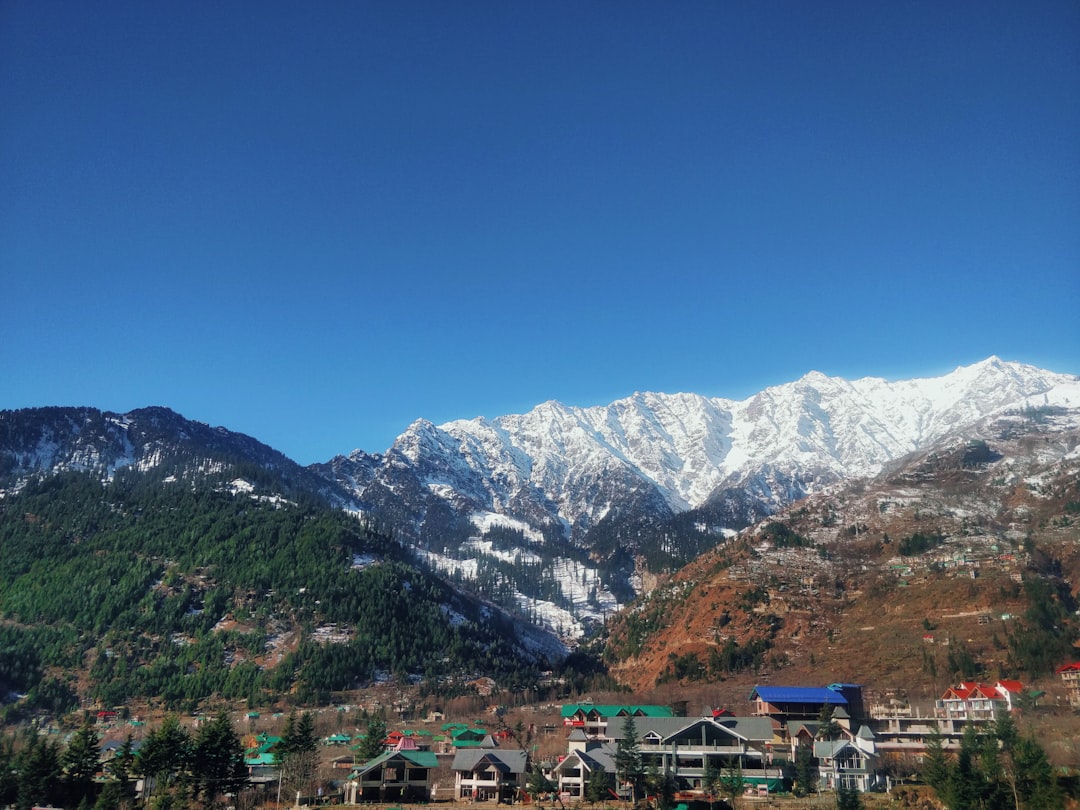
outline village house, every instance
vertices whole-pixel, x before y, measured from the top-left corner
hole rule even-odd
[[[346,785],[346,801],[352,805],[360,801],[396,802],[425,802],[429,800],[431,791],[431,774],[438,766],[437,759],[434,753],[420,749],[412,736],[399,736],[393,748],[364,764],[354,768]]]
[[[356,764],[354,754],[341,754],[330,759],[330,766],[332,770],[337,771],[345,770],[350,772]]]
[[[442,728],[445,734],[432,738],[434,750],[439,754],[450,755],[461,749],[476,748],[481,747],[490,735],[486,729],[478,727],[472,727],[462,723],[447,723]]]
[[[814,742],[814,755],[818,763],[819,789],[828,791],[840,788],[865,792],[877,789],[885,783],[881,772],[874,734],[866,725],[860,727],[856,735],[836,740],[818,740]]]
[[[586,704],[562,705],[561,714],[564,726],[581,729],[588,738],[607,739],[609,723],[614,720],[621,724],[623,718],[629,716],[638,717],[673,717],[673,712],[670,707],[655,705]]]
[[[789,747],[788,756],[790,761],[794,761],[800,747],[812,749],[818,735],[819,729],[821,724],[817,721],[805,721],[798,720],[789,722],[786,726],[787,740]]]
[[[1065,687],[1067,699],[1070,706],[1074,709],[1080,709],[1080,662],[1072,662],[1059,667],[1056,671]]]
[[[254,745],[246,751],[244,761],[249,773],[249,779],[252,784],[267,784],[278,779],[278,761],[274,749],[281,741],[281,737],[260,733],[254,739]]]
[[[524,786],[527,757],[527,752],[519,749],[499,749],[489,734],[479,747],[457,750],[451,766],[455,780],[454,800],[494,801],[511,803]]]
[[[961,682],[958,686],[949,688],[935,704],[935,713],[938,717],[948,720],[967,722],[993,722],[1004,712],[1012,711],[1023,690],[1022,684],[1018,681],[999,681],[992,685],[973,681]]]
[[[705,799],[707,772],[740,769],[746,784],[756,790],[775,792],[781,788],[783,780],[783,762],[773,760],[772,744],[774,733],[771,720],[767,717],[738,717],[727,715],[713,716],[711,711],[698,718],[674,717],[634,718],[643,765],[647,768],[652,766],[675,777],[678,795],[681,800]],[[609,724],[608,735],[616,745],[622,737],[622,724]]]
[[[568,754],[552,768],[549,777],[556,782],[559,793],[566,800],[580,801],[586,794],[586,787],[591,776],[598,771],[612,775],[616,773],[615,758],[615,746],[609,742],[589,738],[581,728],[573,728],[568,738]]]
[[[753,714],[772,717],[780,727],[793,720],[812,720],[818,718],[825,706],[831,706],[833,717],[841,726],[850,727],[850,719],[863,717],[862,689],[860,685],[837,683],[822,687],[756,686],[749,699],[755,704]]]
[[[416,750],[425,751],[432,751],[434,736],[430,731],[424,729],[418,730],[406,729],[391,731],[387,736],[384,742],[387,748],[397,748],[403,739],[411,739]]]

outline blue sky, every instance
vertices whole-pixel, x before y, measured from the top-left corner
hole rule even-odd
[[[81,404],[122,411],[153,404],[254,436],[306,464],[358,448],[382,452],[409,423],[523,412],[548,398],[588,407],[647,390],[739,397],[815,370],[840,376],[929,377],[995,354],[1065,372],[1080,373],[1080,8],[1075,2],[394,2],[9,2],[0,15],[0,408]]]

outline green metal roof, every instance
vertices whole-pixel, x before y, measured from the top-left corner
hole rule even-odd
[[[460,740],[463,738],[482,738],[488,735],[489,732],[482,728],[470,728],[464,727],[451,732],[451,736],[455,741]]]
[[[395,758],[400,758],[415,766],[432,769],[438,767],[437,756],[433,752],[408,750],[399,751],[395,750],[386,752],[371,760],[353,769],[351,776],[358,776],[368,772]]]
[[[561,716],[564,718],[573,717],[579,710],[585,713],[596,712],[599,716],[609,718],[629,714],[648,717],[674,717],[671,707],[655,705],[597,704],[566,704],[561,707]]]

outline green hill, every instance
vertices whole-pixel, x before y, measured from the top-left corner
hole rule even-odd
[[[0,649],[0,695],[7,694],[5,712],[62,711],[85,699],[110,706],[134,699],[159,699],[166,707],[189,707],[214,695],[259,705],[291,692],[304,703],[329,699],[329,692],[361,685],[385,674],[424,677],[430,688],[453,692],[468,675],[490,674],[509,684],[533,682],[542,659],[518,643],[520,634],[509,619],[416,566],[390,535],[313,500],[291,502],[269,492],[229,486],[234,469],[200,480],[125,472],[108,484],[89,474],[65,473],[34,481],[0,501]]]

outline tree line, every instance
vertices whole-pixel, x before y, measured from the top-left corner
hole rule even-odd
[[[295,689],[301,701],[323,702],[330,692],[361,684],[383,671],[399,674],[430,673],[434,687],[444,678],[481,672],[522,684],[538,681],[539,666],[516,653],[514,629],[416,564],[392,536],[315,501],[273,504],[213,488],[193,488],[190,481],[148,480],[129,473],[108,484],[84,474],[68,473],[32,483],[0,503],[0,620],[0,647],[0,691],[26,696],[4,714],[71,709],[80,696],[112,706],[134,697],[160,697],[171,709],[189,709],[212,695],[261,705]],[[290,629],[298,631],[301,643],[270,662],[268,647],[276,636]],[[315,638],[316,627],[337,624],[349,637],[345,643],[326,644]],[[90,694],[76,695],[75,672],[90,661]]]
[[[94,726],[86,724],[73,734],[65,747],[52,738],[39,735],[34,728],[0,739],[0,806],[10,806],[18,810],[28,810],[35,806],[53,805],[90,810],[117,810],[134,798],[136,776],[144,779],[144,799],[153,810],[165,810],[195,802],[212,807],[221,796],[237,794],[249,785],[242,745],[227,714],[222,711],[191,734],[173,714],[165,718],[160,727],[151,732],[138,750],[130,735],[103,766],[100,735]]]

